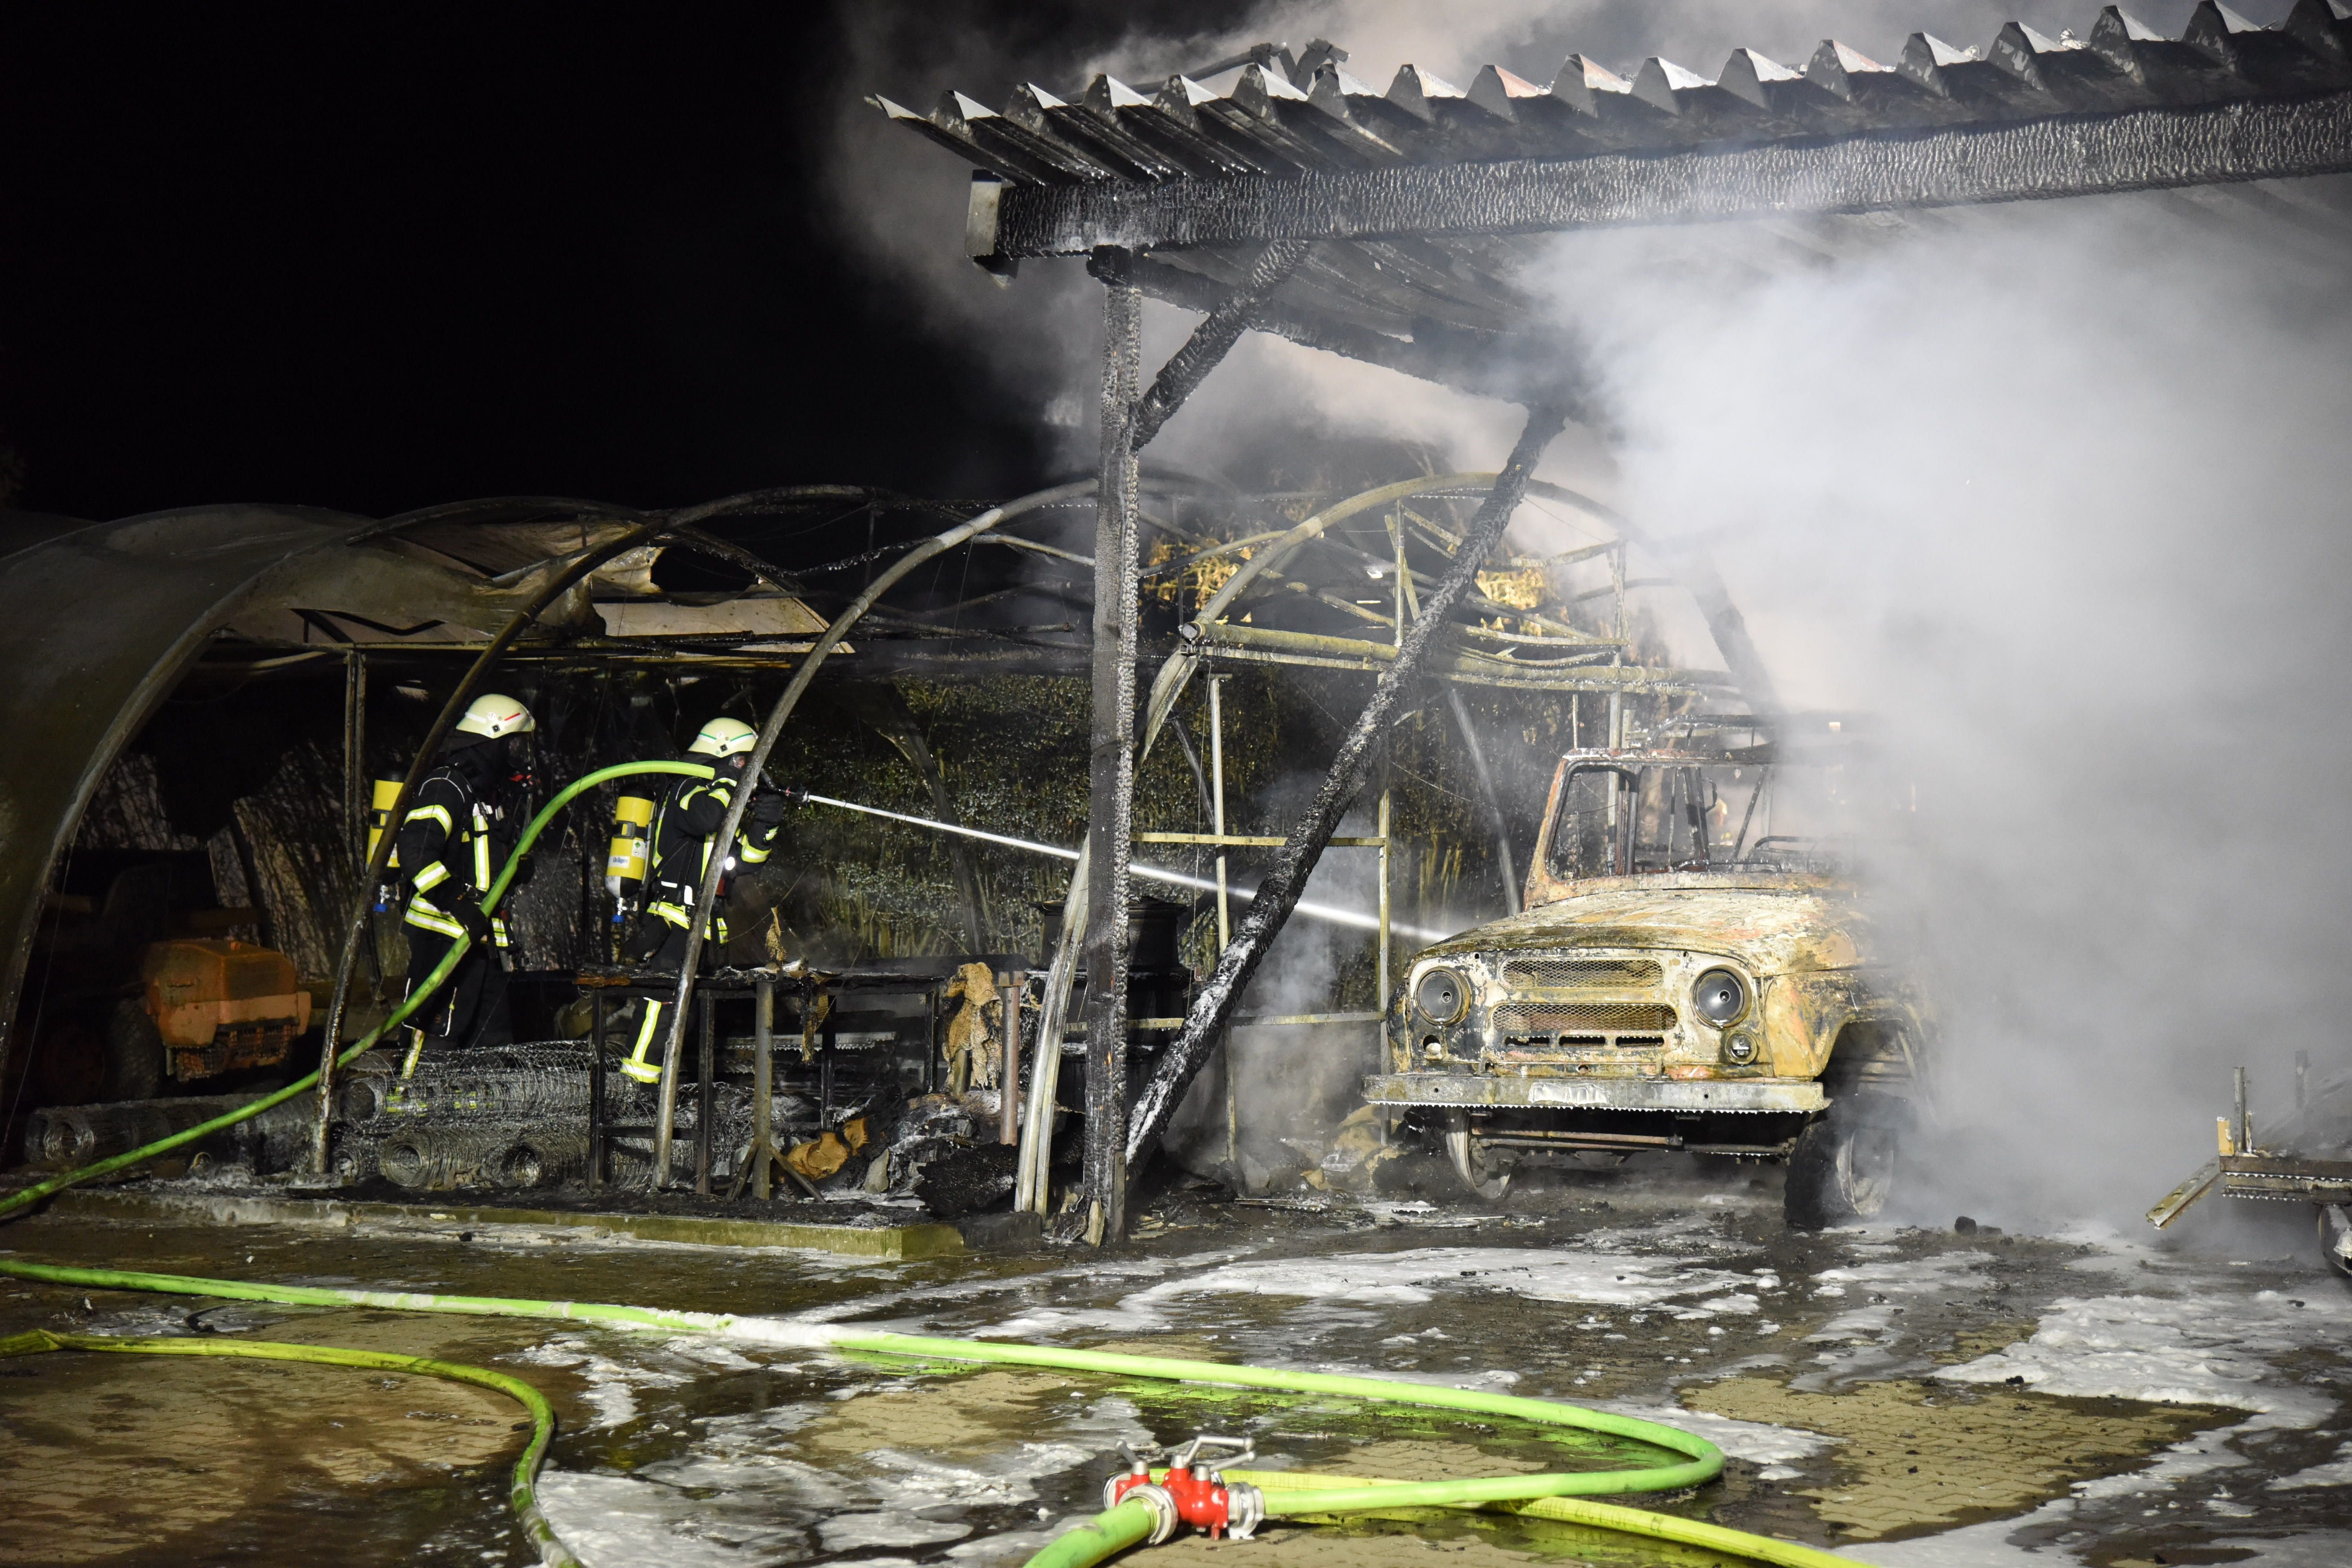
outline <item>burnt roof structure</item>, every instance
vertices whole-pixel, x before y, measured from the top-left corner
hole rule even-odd
[[[1345,51],[1319,40],[1300,55],[1261,44],[1222,95],[1181,74],[1147,93],[1104,75],[1069,100],[1024,85],[998,110],[950,91],[928,117],[876,97],[889,117],[975,163],[966,249],[983,268],[1008,272],[1023,259],[1121,249],[1134,254],[1131,280],[1150,297],[1208,311],[1235,290],[1265,242],[1316,241],[1291,276],[1254,312],[1253,327],[1429,378],[1510,395],[1511,377],[1491,361],[1499,338],[1540,335],[1515,279],[1534,235],[1590,226],[1874,213],[2284,178],[2352,171],[2352,14],[2329,0],[2299,0],[2279,26],[2264,28],[2205,0],[2176,39],[2108,6],[2086,38],[2050,37],[2012,21],[1981,51],[1916,32],[1891,65],[1830,39],[1800,68],[1738,47],[1712,79],[1654,56],[1626,79],[1573,54],[1546,87],[1488,63],[1461,89],[1409,63],[1382,92],[1347,73]]]

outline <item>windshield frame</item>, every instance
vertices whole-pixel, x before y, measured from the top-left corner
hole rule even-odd
[[[1565,753],[1557,765],[1527,879],[1525,903],[1529,907],[1601,882],[1654,876],[1824,874],[1810,851],[1789,857],[1759,855],[1765,844],[1783,841],[1813,845],[1815,839],[1756,837],[1771,814],[1769,804],[1785,766],[1802,766],[1809,758],[1790,759],[1761,747],[1745,751],[1580,751]],[[1611,819],[1601,829],[1607,847],[1607,869],[1591,869],[1593,837],[1590,828],[1580,831],[1582,868],[1566,856],[1561,840],[1580,781],[1599,773],[1616,781],[1608,799]],[[1727,769],[1753,776],[1743,801],[1720,775]],[[1579,809],[1598,814],[1603,803],[1591,797]]]

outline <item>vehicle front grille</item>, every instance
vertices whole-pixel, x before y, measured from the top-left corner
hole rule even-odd
[[[1658,1037],[1674,1027],[1676,1015],[1672,1007],[1660,1005],[1627,1004],[1540,1004],[1513,1003],[1496,1007],[1493,1017],[1496,1032],[1507,1038],[1548,1037],[1561,1035],[1621,1035],[1632,1032]]]
[[[1662,967],[1657,962],[1645,960],[1579,959],[1516,961],[1506,965],[1502,975],[1507,985],[1537,989],[1610,988],[1622,989],[1654,987],[1662,983]]]

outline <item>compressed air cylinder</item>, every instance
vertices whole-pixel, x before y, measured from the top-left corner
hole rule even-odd
[[[389,827],[392,809],[397,800],[405,779],[380,779],[373,780],[368,832],[367,851],[371,864],[383,837]],[[387,910],[397,879],[389,875],[398,865],[396,850],[386,863],[387,877],[385,885],[377,889],[375,910],[380,912]]]
[[[616,902],[615,920],[622,919],[621,911],[642,886],[648,871],[651,826],[655,809],[654,800],[640,795],[622,795],[615,804],[615,830],[609,847],[605,885]]]

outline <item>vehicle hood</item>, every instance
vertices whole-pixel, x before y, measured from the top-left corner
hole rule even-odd
[[[1717,953],[1738,959],[1757,974],[1853,967],[1875,957],[1869,923],[1858,910],[1853,885],[1814,877],[1675,874],[1611,879],[1588,889],[1458,934],[1424,951],[1430,956],[1485,952],[1658,947]]]

